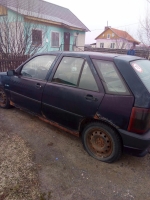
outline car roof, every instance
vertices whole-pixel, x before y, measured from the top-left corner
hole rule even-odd
[[[85,55],[86,56],[90,56],[90,58],[95,59],[113,60],[116,59],[123,60],[129,62],[133,61],[134,60],[145,59],[137,56],[134,56],[122,54],[105,53],[98,52],[84,51],[50,51],[52,52],[48,52],[37,54],[38,55],[52,54],[56,55],[61,54],[70,56],[72,55],[81,56]]]

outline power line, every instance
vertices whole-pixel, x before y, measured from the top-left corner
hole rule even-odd
[[[139,22],[135,23],[122,26],[117,27],[117,28],[122,27],[128,26],[132,25],[139,24]]]
[[[130,24],[121,26],[115,27],[113,28],[117,28],[124,27],[132,25],[139,24],[138,22],[136,23]],[[103,29],[94,29],[92,30],[91,31],[101,30],[105,30]]]

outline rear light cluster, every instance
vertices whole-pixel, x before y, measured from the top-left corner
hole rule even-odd
[[[128,128],[128,131],[137,133],[142,134],[146,132],[150,129],[150,109],[140,108],[133,107]]]

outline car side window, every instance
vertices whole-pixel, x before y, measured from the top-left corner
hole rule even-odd
[[[93,91],[99,91],[98,88],[97,84],[92,73],[90,68],[87,62],[86,61],[81,75],[81,76],[79,84],[79,88],[85,89]]]
[[[101,79],[107,93],[112,94],[118,94],[129,95],[130,93],[123,80],[121,76],[117,70],[113,62],[109,61],[106,61],[93,59],[93,61],[96,67]]]
[[[63,58],[60,63],[58,67],[52,80],[52,82],[56,82],[57,83],[69,85],[73,86],[77,86],[80,72],[84,61],[85,60],[81,58],[69,57],[63,57]]]
[[[56,57],[55,55],[41,55],[43,56],[38,56],[34,58],[28,62],[24,65],[21,71],[21,75],[24,77],[26,77],[30,78],[43,80],[45,79],[48,72],[48,71],[52,65],[52,64]]]

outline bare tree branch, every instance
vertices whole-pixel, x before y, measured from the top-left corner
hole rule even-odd
[[[114,37],[117,50],[118,49],[126,49],[126,48],[128,44],[128,38],[127,40],[128,36],[128,34],[125,30],[123,33],[122,31],[122,37],[119,37],[119,36],[115,34]]]
[[[139,25],[138,32],[139,40],[141,41],[142,45],[141,44],[141,49],[145,51],[142,51],[146,53],[143,53],[147,56],[141,56],[144,57],[149,58],[149,54],[150,40],[150,18],[149,14],[150,14],[149,10],[147,7],[146,13],[143,19],[141,20],[139,20]],[[147,1],[150,3],[150,0]]]
[[[19,0],[16,0],[18,5],[15,17],[8,18],[8,16],[0,16],[0,24],[1,28],[0,37],[0,47],[1,47],[0,51],[5,54],[12,53],[10,54],[21,55],[32,55],[40,51],[44,51],[46,48],[46,46],[44,46],[45,42],[45,38],[47,31],[47,26],[39,23],[37,23],[37,21],[26,20],[24,16],[20,17],[19,10],[20,9],[19,4]],[[33,34],[32,30],[36,30],[42,34],[42,38],[39,39],[43,41],[39,41],[39,43],[38,44],[38,35],[35,35],[36,32],[34,32],[34,38],[36,38],[37,39],[37,43],[33,43]],[[34,3],[28,0],[28,7],[29,7],[27,12],[31,12],[31,6],[34,6]],[[37,19],[40,14],[39,9],[37,15]],[[39,8],[40,9],[40,5]]]
[[[147,13],[142,21],[141,19],[140,21],[140,25],[138,31],[138,35],[140,40],[144,45],[149,46],[150,46],[150,21],[149,12],[147,12]]]

